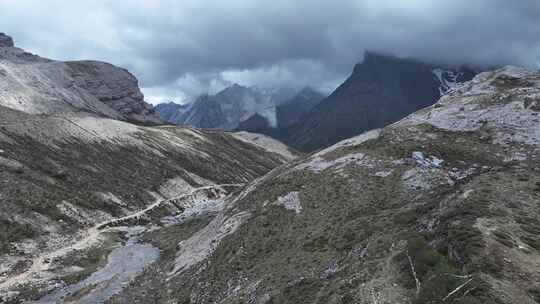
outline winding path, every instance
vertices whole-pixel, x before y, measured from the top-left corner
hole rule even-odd
[[[196,188],[186,194],[171,198],[159,200],[143,210],[138,211],[126,216],[110,220],[96,225],[90,228],[83,233],[84,237],[69,245],[50,252],[41,254],[32,259],[32,266],[27,270],[15,276],[6,279],[0,282],[0,291],[5,290],[22,283],[27,283],[41,281],[54,278],[56,276],[48,271],[51,267],[52,262],[56,258],[64,256],[75,250],[82,250],[90,247],[100,241],[100,234],[108,228],[119,226],[132,220],[137,220],[159,207],[168,204],[187,198],[194,195],[198,192],[207,191],[224,190],[224,187],[241,187],[245,184],[221,184]]]

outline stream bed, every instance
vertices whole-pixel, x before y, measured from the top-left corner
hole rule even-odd
[[[114,250],[109,254],[107,264],[103,267],[85,279],[75,284],[64,287],[56,290],[37,301],[32,302],[38,304],[61,303],[65,302],[94,304],[95,303],[103,303],[119,292],[147,266],[157,261],[159,257],[159,249],[150,244],[142,243],[138,243],[138,239],[137,235],[143,231],[139,230],[132,230],[128,232],[129,238],[127,242]]]

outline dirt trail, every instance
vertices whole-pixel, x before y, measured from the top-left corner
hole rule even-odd
[[[0,282],[0,291],[8,289],[22,283],[30,283],[52,279],[55,275],[48,271],[51,267],[52,262],[57,258],[64,256],[75,250],[82,250],[93,246],[101,241],[101,233],[107,231],[110,226],[119,226],[111,224],[118,223],[122,223],[131,218],[137,218],[162,205],[191,196],[201,191],[216,189],[223,189],[223,187],[240,187],[244,184],[224,184],[220,185],[205,186],[194,189],[190,192],[173,198],[159,200],[146,208],[129,215],[104,222],[94,226],[81,233],[82,237],[73,243],[69,245],[47,253],[43,253],[32,259],[32,266],[27,270],[15,276],[6,279]]]
[[[185,194],[175,197],[162,200],[159,200],[151,205],[144,209],[129,215],[107,221],[96,226],[99,229],[103,229],[108,227],[117,226],[118,223],[123,223],[133,219],[138,219],[144,216],[160,206],[174,202],[193,195],[198,192],[206,190],[223,189],[223,187],[240,187],[244,184],[222,184],[220,185],[216,185],[201,187],[194,189],[189,193]]]

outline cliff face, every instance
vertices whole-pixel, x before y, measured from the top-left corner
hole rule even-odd
[[[126,70],[107,63],[92,61],[81,61],[61,62],[42,58],[15,47],[12,40],[9,36],[3,35],[0,39],[0,105],[33,114],[42,113],[49,114],[62,112],[85,111],[117,119],[128,120],[140,123],[161,123],[159,117],[153,113],[152,107],[145,102],[136,78]]]
[[[85,90],[95,97],[100,101],[115,110],[128,120],[144,122],[159,122],[159,120],[152,110],[152,106],[144,101],[144,97],[138,86],[138,79],[126,70],[107,63],[94,61],[72,61],[66,63],[69,68],[68,72],[74,80],[74,85]]]

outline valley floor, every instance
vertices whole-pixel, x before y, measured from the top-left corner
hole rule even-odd
[[[129,215],[109,220],[96,225],[80,233],[78,238],[71,243],[56,249],[41,254],[25,262],[31,267],[21,270],[19,274],[0,277],[0,291],[6,291],[2,295],[6,302],[18,303],[19,298],[42,304],[51,303],[102,303],[119,293],[149,265],[160,259],[160,244],[153,245],[156,239],[147,235],[167,234],[167,231],[176,230],[185,223],[189,226],[192,221],[202,221],[212,217],[223,208],[228,189],[242,188],[242,184],[223,184],[196,188],[187,193],[180,194],[172,198],[160,199],[146,208]],[[162,210],[167,206],[173,206],[177,210],[174,215]],[[63,280],[69,272],[81,274],[73,278]],[[84,255],[98,260],[93,263],[85,263]],[[75,255],[75,263],[64,263]],[[81,264],[74,267],[70,264]]]

